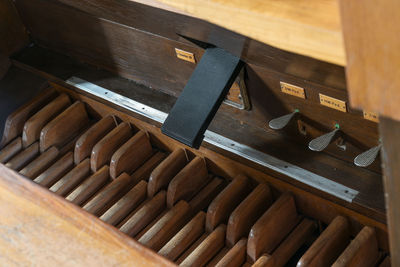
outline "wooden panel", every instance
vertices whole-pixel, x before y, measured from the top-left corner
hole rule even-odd
[[[341,29],[338,6],[336,1],[332,0],[322,1],[315,0],[311,2],[306,0],[300,1],[296,0],[288,1],[267,1],[263,0],[251,1],[238,1],[216,0],[199,3],[197,0],[158,0],[161,2],[180,9],[194,16],[208,21],[276,47],[282,49],[316,58],[326,61],[341,65],[345,65],[345,60]],[[235,14],[235,19],[232,19],[232,14]]]
[[[380,131],[383,144],[381,155],[384,166],[384,174],[383,178],[384,182],[387,211],[387,216],[389,231],[389,240],[391,252],[391,260],[392,266],[400,266],[400,214],[399,210],[400,196],[399,188],[400,190],[400,170],[399,166],[400,158],[400,144],[399,140],[400,132],[400,122],[385,118],[381,118]]]
[[[4,0],[0,2],[0,55],[9,56],[13,53],[16,52],[24,46],[28,44],[29,38],[24,26],[21,21],[17,12],[15,8],[12,0]]]
[[[351,0],[340,0],[342,22],[347,58],[347,72],[349,91],[351,103],[354,107],[362,108],[368,111],[376,112],[391,118],[399,120],[398,104],[400,100],[400,93],[398,89],[400,85],[400,78],[398,68],[400,57],[398,50],[400,46],[400,38],[397,33],[400,20],[398,13],[400,9],[400,2],[393,0],[386,0],[380,1],[378,6],[374,0],[361,1]]]
[[[133,263],[137,266],[173,266],[173,264],[140,245],[135,241],[127,237],[116,230],[75,206],[65,201],[37,185],[25,179],[0,164],[0,214],[8,214],[8,216],[0,216],[0,235],[9,237],[0,241],[0,254],[2,258],[2,264],[9,266],[15,266],[18,259],[18,265],[30,265],[37,264],[43,266],[51,266],[64,265],[74,259],[74,264],[85,266],[101,266],[122,265],[129,266]]]
[[[168,41],[164,38],[155,35],[151,35],[127,26],[91,16],[80,11],[60,4],[56,1],[38,0],[19,0],[17,6],[28,28],[37,42],[46,46],[73,55],[86,61],[130,78],[142,84],[165,91],[173,92],[183,88],[195,66],[195,64],[178,59],[175,54],[175,47],[201,55],[202,49],[174,41]],[[69,17],[68,23],[65,23],[64,17]]]

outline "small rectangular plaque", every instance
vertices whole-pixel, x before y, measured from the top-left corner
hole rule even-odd
[[[283,93],[298,97],[304,99],[306,98],[305,91],[305,89],[301,87],[296,86],[288,83],[282,82],[280,82],[281,90]]]
[[[321,94],[319,94],[320,102],[320,104],[328,107],[334,109],[344,112],[347,112],[347,108],[346,103],[345,101],[341,100],[328,96]]]
[[[365,119],[375,122],[379,122],[379,118],[378,114],[373,112],[363,111],[363,115],[364,119]]]
[[[178,58],[189,62],[196,63],[195,57],[193,53],[189,52],[176,48],[175,49],[176,55]]]

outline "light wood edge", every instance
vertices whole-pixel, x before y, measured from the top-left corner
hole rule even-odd
[[[324,61],[343,66],[347,65],[340,21],[339,8],[337,0],[326,1],[322,2],[317,0],[311,1],[288,1],[288,5],[281,1],[277,2],[284,7],[282,9],[276,8],[276,1],[267,0],[259,1],[255,4],[254,0],[240,1],[211,0],[207,1],[188,0],[134,0],[137,2],[175,12],[179,9],[178,13],[189,14],[194,17],[205,20],[248,37],[275,47],[291,52],[315,58]],[[327,19],[319,17],[321,13],[325,14]],[[303,19],[311,16],[315,21]]]
[[[29,180],[26,179],[17,173],[0,164],[0,190],[3,200],[0,205],[12,205],[14,201],[25,202],[27,209],[29,205],[38,207],[45,212],[58,217],[72,228],[76,228],[87,233],[89,238],[94,239],[90,242],[96,243],[100,242],[104,244],[109,245],[111,249],[116,247],[126,252],[122,258],[122,253],[115,253],[115,262],[125,264],[134,263],[138,266],[175,266],[174,264],[149,249],[144,247],[115,228],[103,222],[94,216],[86,212],[77,206],[72,204],[60,197]],[[52,243],[57,242],[57,239],[53,239],[48,245],[52,247]],[[9,200],[9,203],[4,202],[5,199]],[[79,257],[74,259],[79,262]]]

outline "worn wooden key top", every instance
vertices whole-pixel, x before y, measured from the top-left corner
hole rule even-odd
[[[335,267],[364,267],[375,266],[379,258],[379,250],[375,230],[371,227],[365,226],[351,242],[348,246],[339,257],[332,266]]]
[[[293,196],[289,193],[284,193],[257,221],[251,229],[249,235],[247,249],[247,254],[254,262],[264,253],[271,253],[283,239],[294,227],[298,222],[299,217],[297,213]]]
[[[144,180],[148,180],[149,177],[151,173],[158,165],[161,162],[165,159],[166,155],[164,152],[157,152],[140,167],[132,174],[133,182],[133,184],[137,184],[139,181]]]
[[[253,267],[263,267],[268,266],[268,265],[271,261],[272,256],[268,254],[265,254],[258,258],[256,262],[252,265],[250,266]]]
[[[189,203],[189,204],[191,208],[191,214],[195,214],[201,210],[202,210],[206,209],[215,197],[220,193],[223,188],[224,184],[224,181],[220,178],[215,177],[205,186],[203,187]]]
[[[226,226],[224,225],[220,225],[211,233],[207,237],[199,246],[197,246],[195,250],[190,253],[180,265],[181,266],[204,266],[209,260],[213,258],[224,245],[225,238]]]
[[[110,167],[110,172],[111,178],[115,179],[118,175],[124,172],[131,174],[134,171],[140,166],[148,159],[150,158],[153,153],[151,144],[148,137],[146,133],[142,131],[139,131],[125,143],[115,152],[111,158]]]
[[[200,157],[196,157],[177,174],[170,183],[168,187],[167,199],[167,203],[170,208],[179,200],[184,200],[189,201],[194,195],[197,192],[207,183],[208,179],[208,173],[206,165],[204,159]]]
[[[72,202],[77,205],[81,205],[86,201],[104,185],[106,184],[109,179],[109,166],[105,166],[99,170],[91,176],[80,185],[67,196],[66,199]]]
[[[39,95],[33,99],[25,105],[18,109],[7,117],[3,133],[3,136],[0,143],[0,148],[8,144],[12,140],[18,136],[22,134],[25,122],[28,118],[34,114],[53,99],[57,96],[56,90],[49,88]]]
[[[118,199],[120,195],[127,191],[127,188],[129,191],[129,185],[131,184],[132,180],[131,176],[125,173],[123,173],[104,188],[99,192],[88,202],[82,208],[95,215],[99,216],[103,213],[108,206],[112,205],[114,201]]]
[[[50,167],[49,168],[34,179],[34,182],[41,184],[42,186],[49,187],[53,185],[55,183],[67,172],[73,167],[73,154],[72,152],[68,152]]]
[[[272,202],[272,195],[268,185],[264,184],[259,184],[245,200],[243,200],[230,216],[227,227],[227,242],[228,246],[233,246],[241,238],[247,236],[251,228],[256,221],[268,208]]]
[[[175,205],[150,228],[138,241],[144,245],[152,249],[157,251],[162,248],[162,246],[166,244],[169,239],[173,237],[184,224],[185,224],[189,210],[189,204],[185,201],[181,200]]]
[[[75,164],[79,164],[81,161],[90,156],[93,148],[96,144],[98,142],[108,133],[115,128],[117,124],[114,116],[106,116],[99,121],[95,124],[81,136],[77,141],[75,145],[74,154],[74,160]]]
[[[175,150],[160,164],[153,171],[150,176],[148,186],[148,196],[151,197],[153,196],[160,190],[167,187],[169,182],[173,179],[176,174],[186,165],[188,161],[187,156],[184,150],[179,148]]]
[[[110,161],[112,156],[116,150],[132,136],[132,132],[131,127],[128,122],[123,122],[116,127],[98,142],[94,147],[91,153],[91,168],[93,172],[97,171],[99,169]]]
[[[218,225],[223,222],[227,221],[231,213],[236,207],[246,196],[248,192],[248,178],[242,175],[239,175],[232,180],[232,181],[212,202],[208,208],[207,214],[206,227],[206,231],[210,232]]]
[[[259,263],[260,266],[269,267],[283,267],[296,252],[310,237],[316,228],[316,224],[312,221],[308,219],[304,219],[285,239],[273,253],[272,256],[268,256],[268,259],[263,259],[263,264]]]
[[[246,253],[247,239],[243,239],[239,240],[228,252],[215,266],[216,267],[239,267],[243,265],[243,264],[246,260]]]
[[[1,150],[0,151],[0,163],[4,163],[11,159],[14,156],[19,153],[22,149],[22,139],[19,137],[17,138],[6,146]]]
[[[26,147],[38,140],[39,140],[41,131],[44,126],[54,118],[62,111],[66,108],[71,104],[69,97],[65,94],[62,94],[48,104],[34,115],[27,120],[24,126],[22,136],[23,146]]]
[[[201,211],[188,223],[166,244],[160,249],[158,253],[163,256],[173,261],[174,261],[192,244],[204,233],[204,230],[206,214]]]
[[[306,266],[330,266],[337,258],[349,242],[349,227],[348,222],[345,218],[341,216],[337,216],[322,233],[301,258],[298,263],[297,266],[301,267]]]
[[[21,169],[30,162],[38,155],[39,155],[39,144],[40,143],[36,142],[20,152],[12,158],[6,164],[7,167],[12,169],[15,170],[19,170]]]
[[[65,196],[69,193],[82,182],[85,178],[89,176],[90,172],[90,159],[86,159],[80,163],[76,166],[53,185],[48,189],[50,190],[61,196]],[[40,177],[36,178],[39,179]],[[43,181],[45,180],[44,178]]]
[[[40,134],[40,148],[41,152],[43,152],[52,146],[62,146],[76,135],[89,124],[89,118],[84,103],[77,101],[54,119],[49,122],[42,130]]]
[[[59,154],[59,150],[55,147],[51,147],[26,166],[20,171],[20,174],[32,179],[34,178],[52,164]]]
[[[124,218],[136,208],[145,200],[147,191],[147,182],[142,180],[126,194],[105,212],[100,218],[102,220],[114,226],[121,222]]]
[[[165,207],[166,203],[166,191],[161,191],[146,203],[137,211],[136,211],[134,215],[127,220],[120,228],[121,231],[131,236],[135,236],[137,234],[143,229],[155,218],[162,212]]]

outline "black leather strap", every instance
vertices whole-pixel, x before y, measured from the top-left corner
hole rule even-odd
[[[200,144],[204,137],[204,133],[232,85],[242,66],[242,63],[239,58],[231,54],[220,48],[214,47],[212,48],[207,48],[201,59],[181,94],[170,112],[162,127],[162,132],[167,135],[189,146],[197,148]]]

